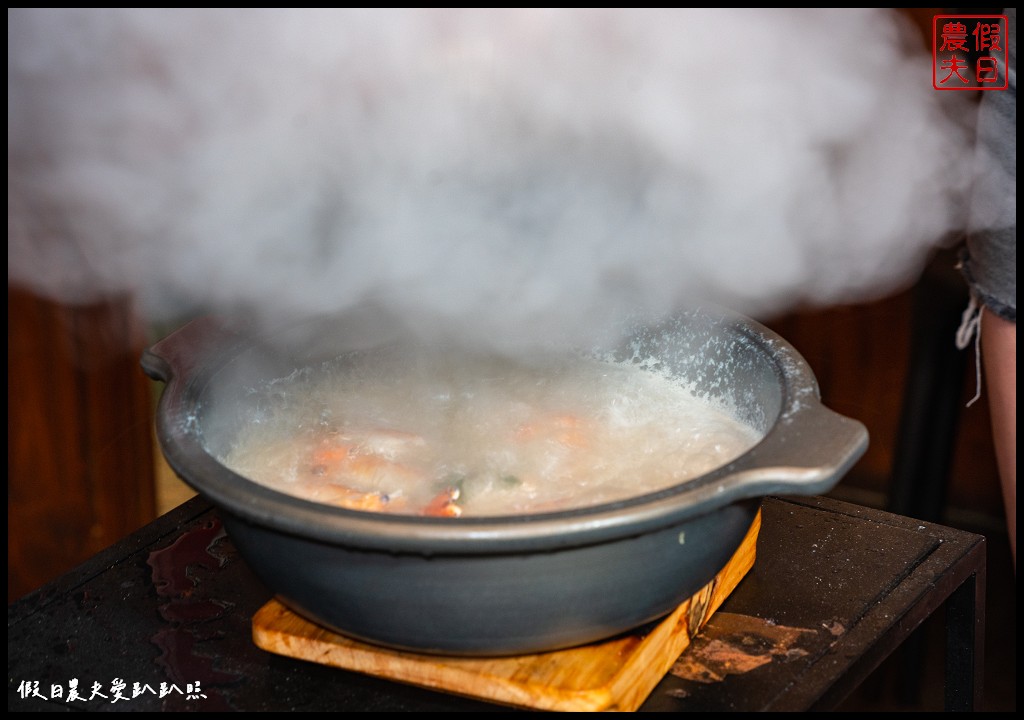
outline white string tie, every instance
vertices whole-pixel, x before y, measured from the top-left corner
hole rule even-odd
[[[976,372],[976,392],[973,398],[967,402],[966,407],[973,405],[981,396],[982,375],[980,341],[982,329],[982,307],[972,293],[968,306],[962,314],[962,320],[956,334],[956,344],[958,349],[963,350],[969,345],[973,337],[975,348]]]

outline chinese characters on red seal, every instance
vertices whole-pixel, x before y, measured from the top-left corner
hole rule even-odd
[[[1004,90],[1008,88],[1007,64],[1008,56],[1006,47],[1008,23],[1006,15],[936,15],[933,19],[933,88],[940,90]]]

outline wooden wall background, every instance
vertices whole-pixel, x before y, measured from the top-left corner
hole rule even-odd
[[[84,307],[62,306],[8,286],[8,602],[50,580],[155,518],[151,388],[138,363],[145,335],[127,300],[119,299]]]

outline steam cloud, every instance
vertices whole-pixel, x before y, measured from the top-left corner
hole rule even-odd
[[[154,320],[202,310],[245,310],[269,314],[334,313],[372,300],[422,324],[519,341],[557,337],[581,338],[623,312],[665,313],[686,304],[713,301],[762,317],[794,306],[866,299],[897,289],[916,276],[931,248],[959,225],[972,148],[967,127],[941,104],[963,100],[932,89],[930,58],[910,29],[887,10],[129,10],[9,10],[9,281],[76,303],[106,292],[131,292]]]

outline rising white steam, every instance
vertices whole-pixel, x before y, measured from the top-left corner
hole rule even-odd
[[[583,335],[623,312],[659,313],[707,299],[762,317],[800,303],[830,303],[871,297],[897,289],[915,276],[929,251],[958,223],[971,143],[941,104],[959,95],[932,89],[930,58],[914,35],[887,10],[763,10],[9,10],[9,280],[73,302],[111,291],[131,291],[154,320],[199,310],[332,313],[372,299],[419,322],[516,340]]]

